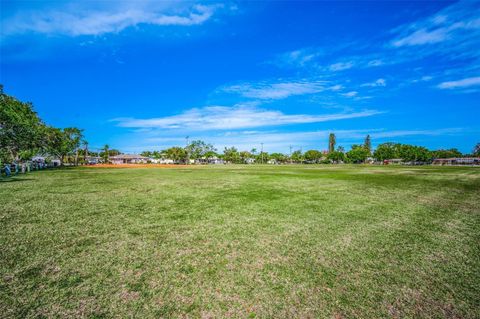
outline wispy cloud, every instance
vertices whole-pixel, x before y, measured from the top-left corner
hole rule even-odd
[[[287,82],[282,82],[270,83],[266,82],[254,83],[253,84],[249,83],[240,84],[221,87],[218,91],[237,94],[247,98],[266,99],[283,99],[292,96],[318,93],[330,89],[325,86],[329,83],[325,81],[291,81]],[[338,87],[332,87],[338,90]]]
[[[395,47],[427,45],[466,37],[471,36],[470,32],[480,29],[480,16],[478,12],[480,8],[479,4],[471,1],[462,1],[450,6],[436,14],[426,19],[400,27],[394,30],[400,34],[390,43]]]
[[[332,64],[329,66],[329,70],[334,71],[340,71],[349,69],[353,67],[354,65],[353,61],[348,61],[346,62],[340,62]]]
[[[392,43],[394,47],[409,46],[426,44],[430,44],[444,41],[449,37],[448,32],[448,28],[440,28],[435,30],[429,31],[422,29],[416,31],[402,38],[394,40]]]
[[[382,78],[380,78],[375,81],[367,83],[362,84],[361,86],[364,87],[385,87],[386,85],[386,80]]]
[[[358,92],[356,91],[352,91],[342,94],[343,96],[348,97],[354,97],[358,95]]]
[[[446,56],[450,59],[477,58],[480,56],[480,43],[478,39],[480,36],[480,2],[474,1],[460,1],[451,5],[431,16],[421,20],[395,28],[392,32],[395,36],[389,43],[391,47],[408,49],[414,47],[416,50],[409,51],[412,58],[419,58],[434,54],[438,54]],[[406,51],[402,51],[401,54],[406,54]]]
[[[419,78],[415,79],[411,81],[412,83],[423,82],[427,82],[431,81],[434,77],[432,76],[426,75],[424,76],[423,76]]]
[[[139,6],[130,8],[115,7],[96,11],[92,10],[86,10],[69,7],[61,11],[41,11],[20,13],[2,22],[2,28],[1,35],[6,36],[31,32],[51,35],[52,34],[73,36],[90,35],[98,35],[119,32],[129,27],[137,26],[143,24],[162,26],[189,26],[202,24],[213,16],[219,5],[194,5],[190,7],[184,8],[177,13],[166,13],[162,11],[168,9],[163,7],[157,8]]]
[[[465,78],[460,80],[443,82],[438,85],[437,87],[441,89],[453,89],[470,87],[475,86],[480,86],[480,77],[473,77],[469,78]]]
[[[305,48],[286,52],[278,55],[271,63],[281,67],[302,67],[311,66],[316,63],[316,59],[317,59],[323,55],[322,50],[318,49],[308,48]]]
[[[291,115],[275,110],[268,110],[251,107],[238,107],[211,106],[207,107],[192,109],[177,115],[165,117],[145,119],[125,118],[119,118],[111,120],[121,127],[138,128],[152,128],[171,129],[194,130],[200,131],[211,130],[219,130],[240,129],[296,124],[316,123],[373,116],[384,112],[374,110],[365,110],[356,112],[315,115],[301,114],[295,114]]]
[[[387,67],[398,64],[415,63],[421,64],[424,59],[428,59],[432,62],[428,65],[428,72],[435,74],[437,78],[451,73],[462,74],[466,77],[476,76],[480,68],[480,18],[480,1],[458,1],[445,7],[434,14],[406,24],[401,25],[387,32],[383,43],[368,41],[369,46],[355,45],[350,45],[349,50],[339,50],[336,46],[317,48],[313,47],[294,50],[281,55],[283,61],[289,61],[277,66],[296,66],[303,72],[323,72],[328,74],[330,78],[338,78],[342,77],[341,71],[347,71],[352,74],[351,70],[359,71],[374,67]],[[378,88],[387,82],[373,83],[363,85]],[[410,80],[409,84],[427,81],[428,77],[416,81]],[[342,56],[342,52],[350,53]]]
[[[376,138],[380,139],[397,137],[416,136],[436,136],[449,135],[453,135],[461,133],[466,130],[462,128],[440,128],[442,129],[418,130],[392,130],[390,131],[386,130],[377,132],[373,132],[371,135],[372,138]]]

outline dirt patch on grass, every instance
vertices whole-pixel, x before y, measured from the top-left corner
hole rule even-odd
[[[120,295],[120,299],[125,302],[130,302],[139,299],[140,295],[140,293],[136,291],[130,291],[125,289],[121,291]]]
[[[437,300],[427,294],[415,289],[407,289],[402,296],[397,299],[395,303],[387,307],[389,314],[394,318],[400,318],[413,316],[414,317],[433,317],[437,314],[441,314],[443,318],[459,319],[464,318],[455,308],[453,302],[446,300]]]

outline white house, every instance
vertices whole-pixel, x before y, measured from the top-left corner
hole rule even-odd
[[[246,164],[253,164],[255,163],[255,159],[253,158],[246,158],[245,161]]]
[[[141,164],[148,163],[149,158],[140,155],[132,154],[122,154],[118,155],[109,157],[109,161],[110,160],[112,164]]]
[[[167,158],[161,158],[163,159],[159,159],[158,163],[161,164],[173,164],[175,163],[174,160]]]

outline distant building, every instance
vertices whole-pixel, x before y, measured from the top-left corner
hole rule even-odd
[[[162,164],[175,164],[175,161],[172,159],[167,158],[164,158],[160,159],[159,163]]]
[[[480,165],[480,157],[466,157],[464,158],[444,158],[434,159],[432,164],[435,165]]]
[[[139,155],[133,154],[122,154],[118,155],[109,157],[110,162],[113,164],[141,164],[148,163],[150,158]]]
[[[225,164],[225,161],[222,159],[217,157],[213,157],[208,159],[208,164],[214,164],[221,165]]]
[[[245,161],[246,164],[253,164],[255,163],[255,159],[253,158],[246,158]]]
[[[194,163],[195,164],[225,164],[224,160],[215,156],[213,157],[203,157],[195,160]]]

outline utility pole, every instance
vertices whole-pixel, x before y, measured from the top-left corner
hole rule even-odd
[[[289,154],[290,164],[292,164],[292,145],[289,146],[290,152]]]
[[[263,144],[265,143],[261,143],[261,161],[263,165],[264,161],[264,157],[263,150]]]

